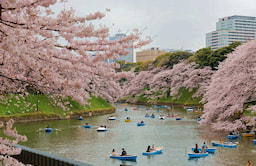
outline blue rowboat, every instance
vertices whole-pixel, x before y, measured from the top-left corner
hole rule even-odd
[[[91,128],[91,125],[83,125],[84,128]]]
[[[126,109],[125,107],[124,111],[128,111],[127,107]]]
[[[253,141],[256,146],[256,139],[253,140]]]
[[[122,160],[136,160],[137,158],[137,156],[128,155],[124,156],[112,156],[111,154],[110,158],[112,158]]]
[[[149,115],[145,115],[145,117],[152,117]]]
[[[198,122],[202,120],[203,119],[199,118],[197,120]]]
[[[176,120],[182,120],[182,118],[178,117],[177,116]]]
[[[188,157],[191,158],[198,158],[208,156],[208,153],[188,153]]]
[[[194,107],[184,107],[184,109],[194,109]]]
[[[234,140],[238,138],[238,135],[228,135],[228,139],[230,140]]]
[[[137,126],[144,126],[146,124],[144,123],[137,123]]]
[[[45,128],[45,132],[51,132],[52,130],[52,128]]]
[[[79,117],[78,120],[83,120],[83,117]]]
[[[160,147],[158,148],[156,148],[156,150],[149,152],[144,152],[141,154],[146,155],[153,155],[162,153],[162,149],[164,148]]]
[[[214,154],[216,149],[214,148],[206,148],[205,151],[209,153],[213,153]],[[198,148],[199,152],[203,151],[202,150],[202,148]],[[195,148],[192,148],[192,150],[193,152]]]
[[[59,129],[51,128],[39,128],[39,130],[37,131],[48,132],[49,133],[53,131],[57,131]]]
[[[213,146],[227,147],[231,148],[235,148],[238,146],[236,144],[229,142],[220,143],[219,141],[211,141]]]
[[[155,118],[155,115],[151,115],[151,118]]]

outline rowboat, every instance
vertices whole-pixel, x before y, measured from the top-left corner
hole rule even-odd
[[[125,122],[131,122],[131,119],[125,119]]]
[[[182,120],[182,118],[181,117],[177,117],[176,120]]]
[[[126,109],[125,107],[124,111],[128,111],[127,107]]]
[[[188,153],[188,157],[191,158],[198,158],[208,156],[208,153]]]
[[[122,160],[136,160],[137,158],[137,156],[130,155],[122,156],[112,156],[111,154],[110,158],[112,158]]]
[[[251,133],[242,133],[242,136],[245,137],[250,137],[254,136],[255,133],[253,132],[249,132]]]
[[[238,138],[238,135],[228,135],[228,139],[230,140],[234,140]]]
[[[205,148],[205,152],[212,153],[214,154],[216,149],[214,148]],[[199,152],[203,151],[202,150],[202,148],[198,148]],[[192,150],[193,152],[195,148],[192,148]]]
[[[155,150],[148,152],[144,152],[141,154],[146,155],[153,155],[162,153],[162,149],[164,148],[161,147],[156,148]]]
[[[211,141],[213,146],[227,147],[232,148],[236,148],[237,145],[235,143],[229,142],[220,143],[219,141]]]
[[[91,125],[83,125],[84,128],[91,128]]]
[[[133,110],[140,110],[138,108],[134,108]]]
[[[194,109],[194,107],[184,107],[184,109]]]
[[[103,132],[108,131],[107,128],[103,127],[100,127],[98,128],[97,129],[98,132]]]
[[[256,139],[253,140],[253,141],[256,146]]]
[[[57,131],[59,129],[51,128],[39,128],[38,132],[39,131],[41,131],[48,132],[48,133],[53,131]]]
[[[201,118],[197,118],[197,120],[198,122],[202,120]]]
[[[79,120],[83,120],[83,117],[80,116],[78,119]]]
[[[144,123],[137,123],[137,126],[144,126],[146,124]]]
[[[109,120],[117,120],[115,119],[117,118],[112,116],[107,119]]]
[[[187,111],[189,112],[193,112],[195,110],[191,108],[188,108]]]
[[[155,118],[155,115],[151,115],[151,118]]]

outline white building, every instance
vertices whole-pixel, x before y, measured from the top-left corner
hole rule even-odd
[[[227,46],[231,43],[238,41],[239,42],[244,43],[249,40],[252,40],[256,38],[256,17],[249,16],[245,16],[233,15],[234,16],[222,17],[224,18],[219,18],[219,20],[216,24],[216,31],[213,31],[206,34],[206,47],[211,47],[212,50],[215,50],[219,48]]]

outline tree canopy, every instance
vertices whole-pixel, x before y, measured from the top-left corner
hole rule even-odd
[[[236,42],[232,43],[228,46],[227,47],[223,47],[213,51],[210,47],[208,48],[203,48],[198,50],[195,54],[195,62],[201,66],[199,67],[209,66],[213,69],[219,65],[219,63],[226,59],[227,56],[226,55],[234,51],[237,46],[241,45],[241,43],[239,42]]]
[[[152,41],[148,36],[145,40],[141,39],[141,33],[136,29],[125,37],[121,37],[115,40],[109,40],[109,28],[104,25],[94,25],[94,20],[102,19],[107,11],[91,13],[85,16],[79,17],[75,16],[75,9],[65,9],[55,14],[51,6],[57,3],[57,0],[0,0],[0,81],[1,85],[0,90],[0,95],[11,93],[18,93],[22,95],[28,95],[28,89],[32,88],[42,93],[52,95],[56,99],[70,97],[81,104],[86,104],[91,95],[96,96],[100,96],[111,102],[118,96],[120,89],[117,80],[126,77],[133,76],[129,73],[124,72],[116,73],[114,69],[120,66],[115,63],[108,64],[104,61],[108,59],[117,59],[119,55],[126,55],[129,53],[128,48],[133,47],[138,48]],[[2,138],[1,145],[6,142]],[[59,103],[59,100],[54,101]]]
[[[256,126],[255,122],[256,118],[248,116],[244,113],[247,110],[251,111],[252,113],[256,111],[255,105],[250,105],[245,106],[246,101],[252,97],[255,93],[256,84],[255,83],[256,79],[255,75],[256,65],[255,61],[256,55],[255,51],[256,40],[255,40],[238,47],[233,53],[227,55],[227,59],[226,59],[219,65],[218,70],[211,78],[211,82],[203,98],[203,102],[207,102],[204,106],[204,112],[203,117],[202,124],[211,124],[214,129],[221,130],[226,130],[230,131],[235,130],[246,130],[248,129],[255,130]]]

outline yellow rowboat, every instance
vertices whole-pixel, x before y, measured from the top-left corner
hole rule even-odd
[[[131,122],[131,119],[125,119],[125,122]]]
[[[245,137],[250,137],[254,136],[255,133],[253,132],[251,133],[242,133],[242,136]]]

